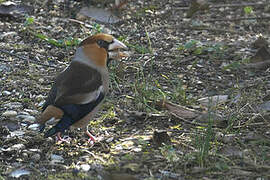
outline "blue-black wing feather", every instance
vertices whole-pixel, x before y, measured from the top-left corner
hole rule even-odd
[[[69,129],[70,126],[75,123],[93,110],[104,98],[104,94],[102,93],[100,93],[100,94],[96,100],[86,104],[72,104],[66,105],[59,107],[64,111],[64,115],[58,123],[52,128],[45,133],[45,137],[49,137],[57,133],[58,132],[63,132],[68,129]]]

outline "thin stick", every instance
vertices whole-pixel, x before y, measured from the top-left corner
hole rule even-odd
[[[93,28],[93,26],[84,22],[74,19],[67,19],[72,22],[78,23],[85,26],[85,27],[92,28]]]
[[[166,27],[165,25],[166,28],[179,29],[184,29],[199,30],[204,30],[217,32],[228,33],[237,34],[241,32],[239,32],[230,30],[224,29],[213,28],[201,26],[195,27],[188,26],[176,25],[167,25]],[[163,25],[162,29],[163,28],[165,27]],[[157,28],[161,28],[162,27],[159,27]],[[206,22],[205,20],[204,22]]]
[[[205,20],[202,22],[209,22],[224,21],[234,21],[249,20],[257,20],[270,19],[270,17],[266,16],[267,17],[245,17],[241,18],[227,19],[211,19]]]
[[[270,3],[246,3],[242,4],[228,4],[214,5],[210,5],[209,8],[214,8],[229,7],[238,7],[253,6],[265,6],[270,4]],[[191,7],[177,7],[175,8],[172,9],[181,10],[187,10]]]

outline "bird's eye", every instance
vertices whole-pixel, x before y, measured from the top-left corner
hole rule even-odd
[[[108,49],[109,43],[103,40],[97,40],[97,44],[102,48]]]

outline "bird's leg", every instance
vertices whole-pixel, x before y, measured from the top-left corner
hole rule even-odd
[[[88,143],[93,144],[96,142],[96,137],[89,132],[88,130],[88,126],[87,125],[86,133],[89,138]]]
[[[61,134],[61,132],[58,132],[57,135],[57,142],[61,143],[64,142],[69,144],[71,140],[71,138],[67,136],[64,136],[62,139]]]

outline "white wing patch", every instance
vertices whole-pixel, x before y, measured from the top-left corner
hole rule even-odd
[[[86,104],[96,100],[99,96],[101,92],[104,92],[104,89],[102,85],[100,86],[98,86],[100,87],[96,90],[86,94],[84,94],[84,100],[79,103],[81,104]]]

